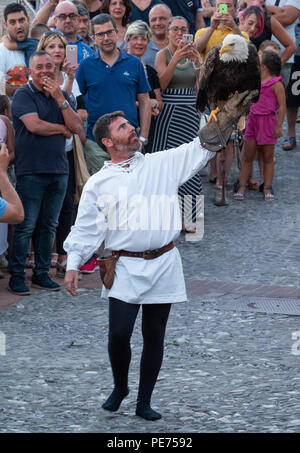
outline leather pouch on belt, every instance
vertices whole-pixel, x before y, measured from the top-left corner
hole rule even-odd
[[[99,258],[98,259],[100,274],[101,279],[104,285],[107,289],[111,289],[113,285],[114,280],[116,263],[117,263],[119,256],[117,255],[115,256],[111,255],[111,256]]]

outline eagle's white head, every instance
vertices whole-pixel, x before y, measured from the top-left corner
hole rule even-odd
[[[248,44],[244,37],[240,35],[230,34],[224,38],[220,52],[220,60],[226,63],[228,63],[232,61],[245,62],[247,61],[249,52],[248,48]]]

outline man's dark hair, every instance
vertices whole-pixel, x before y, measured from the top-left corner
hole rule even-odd
[[[9,106],[10,102],[9,97],[6,95],[0,95],[0,115],[5,115],[5,111],[8,110],[9,110]]]
[[[264,51],[267,47],[271,47],[275,50],[274,51],[279,53],[281,50],[281,49],[280,45],[276,42],[272,40],[265,40],[259,45],[259,49],[257,50]]]
[[[261,60],[261,64],[266,66],[272,76],[279,76],[281,71],[281,65],[282,67],[280,56],[276,53],[272,51],[263,51],[262,54]]]
[[[89,12],[86,7],[82,4],[73,2],[77,7],[78,12],[79,16],[87,16],[88,18],[90,17]]]
[[[35,51],[31,56],[29,62],[29,67],[31,66],[32,60],[36,57],[40,56],[44,56],[46,55],[50,57],[52,59],[51,55],[45,51],[43,50],[37,50],[39,51]]]
[[[130,17],[132,8],[131,1],[129,0],[123,0],[123,3],[125,7],[125,13],[122,19],[122,26],[127,26],[130,21]],[[101,13],[104,13],[109,14],[109,8],[111,1],[112,0],[102,0],[100,8]]]
[[[9,3],[5,8],[3,14],[5,23],[7,20],[8,15],[13,13],[20,12],[24,12],[25,16],[28,17],[28,15],[26,9],[22,4],[16,3]]]
[[[236,9],[237,8],[238,0],[233,0],[233,5]],[[214,7],[215,5],[216,7],[216,0],[214,0],[212,2]],[[247,5],[246,1],[245,4]]]
[[[116,24],[113,18],[108,14],[103,13],[94,17],[91,22],[92,30],[92,34],[94,34],[94,25],[102,25],[106,23],[111,22],[115,30],[117,29]]]
[[[104,138],[110,138],[110,132],[109,127],[111,123],[119,117],[121,117],[125,118],[124,112],[122,111],[114,111],[114,112],[102,115],[103,116],[99,117],[95,124],[93,128],[93,135],[95,139],[97,144],[102,148],[106,149],[105,145],[103,145],[102,140]]]

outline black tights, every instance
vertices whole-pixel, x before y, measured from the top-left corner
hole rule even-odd
[[[140,367],[140,378],[137,402],[150,403],[151,396],[159,373],[163,358],[164,340],[166,326],[169,314],[171,308],[171,304],[151,304],[147,305],[142,305],[142,323],[143,345]],[[130,340],[140,305],[127,303],[110,297],[109,302],[109,338],[108,349],[114,380],[115,387],[122,392],[128,392],[128,373],[131,357],[131,353]]]

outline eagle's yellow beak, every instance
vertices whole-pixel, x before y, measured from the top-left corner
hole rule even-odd
[[[234,49],[234,45],[224,45],[220,50],[220,55],[222,56],[224,53]]]

